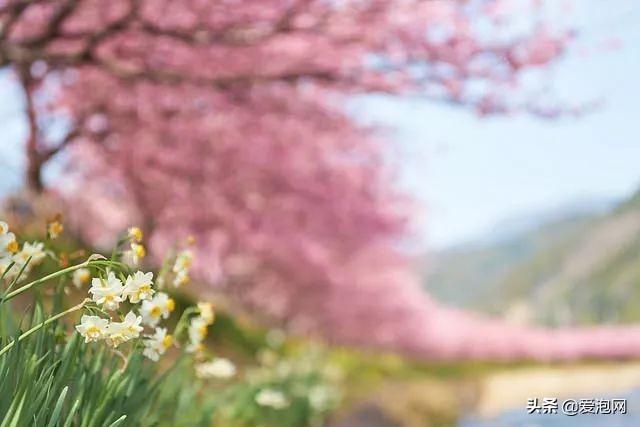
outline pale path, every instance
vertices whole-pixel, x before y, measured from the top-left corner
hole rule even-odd
[[[564,398],[603,398],[607,396],[621,396],[635,389],[640,387],[640,362],[627,363],[578,366],[538,367],[498,372],[500,373],[490,374],[481,381],[478,401],[475,408],[475,413],[480,417],[490,418],[509,410],[521,410],[525,415],[527,399],[532,398],[554,397],[560,400]]]

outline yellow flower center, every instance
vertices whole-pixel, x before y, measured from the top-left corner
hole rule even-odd
[[[121,343],[127,341],[122,333],[114,333],[110,335],[108,341],[109,339],[110,344],[114,347],[118,346]]]
[[[207,327],[205,325],[198,327],[198,331],[199,335],[203,338],[206,337],[207,333]]]
[[[142,230],[138,227],[131,227],[128,232],[130,240],[137,242],[141,242],[143,238],[143,234]]]
[[[7,251],[11,252],[12,253],[16,253],[19,249],[18,243],[14,240],[7,245]]]
[[[132,247],[132,249],[135,255],[139,258],[144,258],[146,255],[146,250],[144,246],[139,244],[133,244]]]
[[[157,318],[161,316],[162,312],[161,308],[159,306],[155,306],[151,309],[150,313],[152,317]]]
[[[86,333],[87,336],[94,337],[99,336],[101,333],[100,328],[94,325],[87,328]]]
[[[172,335],[167,335],[163,338],[162,343],[163,347],[166,349],[168,349],[173,343],[173,339]]]
[[[58,221],[54,221],[49,224],[49,233],[51,237],[55,237],[62,233],[64,229],[63,225]]]
[[[167,300],[166,305],[167,309],[169,312],[173,312],[175,308],[175,301],[171,298]]]

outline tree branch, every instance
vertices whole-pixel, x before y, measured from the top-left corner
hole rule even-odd
[[[42,163],[46,163],[48,161],[54,156],[68,146],[70,142],[71,142],[81,134],[80,129],[76,128],[67,134],[63,140],[58,143],[55,147],[51,147],[46,150],[42,153],[41,152],[41,157]]]
[[[35,85],[30,74],[30,64],[21,64],[17,69],[17,73],[24,92],[26,105],[26,113],[28,125],[28,134],[26,144],[27,157],[26,180],[28,187],[36,192],[40,192],[43,187],[41,177],[41,173],[42,159],[39,144],[39,129],[37,121],[37,113],[34,98]]]
[[[41,46],[57,36],[60,33],[60,29],[65,20],[73,13],[77,5],[77,0],[67,0],[56,10],[48,22],[43,32],[36,36],[18,41],[18,43],[26,47],[32,47]]]

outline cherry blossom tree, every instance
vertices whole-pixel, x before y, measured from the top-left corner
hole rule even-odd
[[[511,26],[509,1],[348,0],[339,2],[316,0],[110,0],[4,0],[0,2],[0,64],[11,68],[24,91],[29,125],[27,183],[32,190],[43,190],[42,169],[55,156],[67,161],[68,171],[56,186],[74,206],[72,217],[84,236],[97,245],[130,223],[140,223],[150,237],[151,249],[157,253],[189,234],[195,235],[199,278],[297,329],[314,329],[344,341],[390,345],[413,351],[425,350],[422,329],[430,307],[397,248],[405,230],[410,203],[394,189],[392,172],[385,166],[385,146],[372,130],[358,125],[342,108],[350,95],[378,92],[413,95],[474,108],[481,114],[503,113],[521,109],[538,112],[540,107],[511,97],[522,70],[545,66],[561,55],[571,34],[546,27],[534,18],[528,26]],[[540,2],[532,1],[524,13],[536,16]]]
[[[450,102],[473,105],[482,113],[502,112],[513,108],[497,89],[515,85],[520,70],[547,64],[561,54],[570,36],[567,32],[554,32],[534,19],[541,2],[535,1],[520,14],[532,14],[531,25],[517,31],[510,28],[511,2],[502,0],[479,1],[359,0],[332,2],[313,0],[183,1],[155,0],[3,0],[0,5],[0,65],[12,67],[25,92],[30,131],[28,184],[33,188],[41,189],[41,166],[69,143],[87,131],[88,117],[71,108],[69,133],[53,142],[37,112],[36,91],[53,80],[64,88],[61,99],[81,80],[88,78],[117,80],[117,92],[112,93],[114,100],[131,92],[133,86],[144,84],[170,96],[178,96],[186,84],[223,108],[221,98],[234,105],[247,98],[249,92],[271,90],[273,97],[278,98],[277,90],[285,90],[284,96],[295,96],[312,86],[319,97],[376,91],[413,93]],[[269,109],[271,105],[263,99],[262,108]]]

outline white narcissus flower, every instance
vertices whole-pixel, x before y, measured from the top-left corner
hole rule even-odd
[[[129,298],[131,303],[135,304],[143,300],[150,300],[155,291],[152,289],[153,279],[153,272],[144,273],[140,271],[138,271],[132,276],[127,277],[123,292],[124,299]]]
[[[283,409],[289,405],[289,401],[282,392],[277,390],[271,389],[263,389],[255,395],[255,400],[258,405],[268,407],[275,409]]]
[[[236,373],[236,367],[232,362],[224,358],[216,358],[209,362],[198,364],[195,368],[197,378],[207,379],[210,378],[227,379],[232,378]]]
[[[125,257],[130,264],[134,266],[139,265],[141,260],[146,257],[146,249],[144,245],[137,243],[130,243],[130,250],[125,253]]]
[[[80,268],[74,271],[72,278],[72,282],[76,288],[80,289],[83,286],[90,282],[91,276],[90,270],[86,268]]]
[[[179,288],[189,284],[191,280],[190,277],[189,272],[185,270],[184,270],[177,273],[173,281],[174,287]]]
[[[176,258],[172,271],[177,274],[178,273],[188,271],[192,264],[193,256],[192,252],[188,250],[184,250],[179,253]]]
[[[120,344],[135,338],[139,337],[143,329],[140,325],[142,320],[141,316],[136,316],[135,313],[130,311],[125,317],[122,322],[111,322],[108,326],[106,339],[108,343],[114,347],[116,347]]]
[[[100,318],[99,316],[82,315],[80,324],[76,325],[76,329],[85,339],[85,343],[97,341],[105,337],[109,324],[108,320]]]
[[[9,227],[7,223],[3,221],[0,221],[0,277],[4,274],[5,279],[12,279],[17,274],[15,268],[8,270],[13,261],[12,257],[12,253],[16,252],[19,248],[14,234],[9,232]]]
[[[99,278],[93,278],[91,287],[88,292],[92,294],[93,301],[102,306],[108,310],[116,310],[124,299],[122,295],[124,287],[121,281],[117,278],[112,271],[108,275],[106,280]]]
[[[27,268],[30,268],[39,264],[45,258],[46,254],[44,251],[44,244],[41,242],[35,242],[29,243],[27,242],[23,244],[22,250],[21,250],[12,257],[18,267],[21,268],[29,261]]]
[[[201,352],[204,348],[203,343],[202,343],[207,334],[207,329],[208,323],[200,316],[195,316],[192,320],[188,328],[189,344],[185,350],[190,353],[197,353]]]
[[[106,339],[107,343],[115,348],[122,343],[127,342],[127,337],[125,333],[124,325],[120,322],[112,322],[108,325]]]
[[[189,337],[192,342],[202,342],[207,334],[207,330],[208,324],[204,318],[197,316],[192,319],[188,329],[188,333]]]
[[[143,355],[152,360],[153,361],[158,361],[160,356],[164,354],[168,348],[172,346],[173,342],[173,338],[171,335],[167,335],[167,328],[156,328],[154,334],[144,341],[144,346]]]
[[[125,329],[126,336],[130,339],[136,338],[139,336],[143,329],[141,325],[142,317],[135,314],[134,312],[130,311],[125,317],[122,323]]]
[[[8,231],[4,233],[0,233],[0,255],[8,255],[17,252],[19,248],[14,233],[8,232]]]
[[[188,250],[184,250],[177,255],[176,260],[172,268],[172,270],[175,275],[173,282],[174,286],[177,288],[187,285],[190,281],[189,270],[192,264],[193,256],[192,252]]]
[[[133,242],[138,243],[142,242],[143,238],[143,234],[142,230],[138,227],[133,226],[135,227],[130,227],[127,232],[127,235],[130,241]]]
[[[5,279],[9,279],[9,280],[14,277],[15,277],[16,272],[14,267],[13,266],[11,270],[8,270],[12,263],[13,262],[11,258],[7,256],[0,256],[0,277],[4,276]]]
[[[203,352],[205,347],[204,346],[202,342],[191,342],[185,347],[185,351],[188,353],[194,353],[199,355]]]
[[[155,327],[161,318],[166,319],[175,308],[175,302],[166,293],[158,292],[153,297],[151,300],[143,300],[140,310],[144,324]]]
[[[53,239],[57,239],[64,230],[64,226],[59,220],[55,220],[48,223],[47,228],[47,232],[50,238]]]
[[[130,266],[135,267],[139,265],[142,259],[146,257],[146,249],[144,245],[140,243],[132,242],[130,244],[130,249],[125,251],[123,254],[123,261]]]
[[[209,325],[213,324],[215,317],[215,315],[212,304],[207,302],[198,302],[197,306],[200,314],[200,317]]]
[[[18,244],[16,241],[16,237],[13,233],[9,233],[9,224],[3,221],[0,221],[0,277],[4,274],[5,279],[10,279],[14,277],[15,271],[7,270],[13,261],[11,254],[18,250]]]

